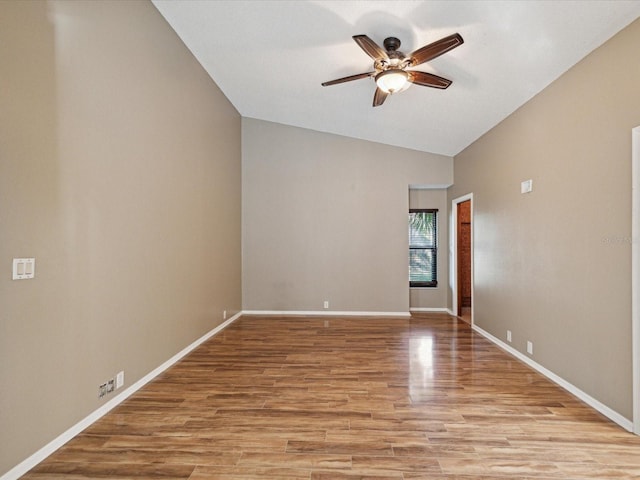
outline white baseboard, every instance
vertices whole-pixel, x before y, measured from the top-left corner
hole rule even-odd
[[[487,339],[512,355],[566,390],[602,414],[629,432],[633,431],[633,422],[589,395],[574,385],[544,367],[533,360],[476,325],[472,325],[472,329]]]
[[[427,308],[417,307],[413,307],[409,309],[410,312],[423,313],[449,313],[449,309],[445,308]]]
[[[240,313],[244,315],[277,316],[366,316],[389,317],[410,317],[410,312],[371,312],[349,311],[332,311],[328,310],[316,311],[285,311],[263,310],[244,310]]]
[[[36,452],[1,476],[0,480],[15,480],[19,478],[84,430],[160,374],[166,370],[196,348],[232,323],[241,316],[242,312],[239,312],[198,339],[142,378],[127,388],[116,396],[60,435]]]
[[[450,315],[455,317],[457,316],[451,309],[446,307],[442,308],[419,308],[415,307],[417,308],[410,308],[410,312],[439,313],[446,313]]]

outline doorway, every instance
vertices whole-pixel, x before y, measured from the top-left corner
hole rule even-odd
[[[631,240],[632,260],[632,359],[633,384],[632,388],[633,402],[633,432],[640,436],[640,244],[640,126],[632,129],[632,236]]]
[[[452,313],[473,325],[473,207],[472,200],[473,194],[469,194],[452,201],[452,270]]]

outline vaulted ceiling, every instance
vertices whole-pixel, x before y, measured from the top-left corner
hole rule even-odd
[[[235,1],[151,0],[242,116],[264,120],[429,152],[450,155],[457,154],[521,106],[585,56],[640,16],[640,1],[347,1]],[[328,87],[320,86],[323,81],[372,70],[372,61],[352,39],[352,35],[365,34],[380,45],[386,37],[393,36],[402,40],[401,50],[407,53],[457,31],[464,39],[464,44],[416,69],[446,77],[454,82],[445,90],[416,86],[388,98],[383,106],[372,108],[375,81],[367,78]]]

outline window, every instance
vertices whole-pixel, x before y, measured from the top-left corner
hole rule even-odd
[[[437,209],[410,209],[409,214],[409,273],[410,287],[437,287]]]

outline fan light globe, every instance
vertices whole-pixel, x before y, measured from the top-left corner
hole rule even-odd
[[[407,89],[410,84],[408,80],[408,75],[404,70],[398,69],[390,69],[380,73],[374,78],[377,85],[383,92],[391,94]]]

